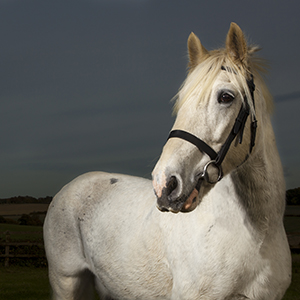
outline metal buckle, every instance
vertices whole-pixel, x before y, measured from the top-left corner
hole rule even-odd
[[[222,168],[220,164],[219,166],[216,161],[217,160],[212,160],[208,162],[207,162],[203,169],[202,177],[209,183],[212,184],[214,184],[221,180],[223,176]],[[218,177],[216,181],[211,181],[208,174],[207,170],[210,165],[214,165],[218,170]]]

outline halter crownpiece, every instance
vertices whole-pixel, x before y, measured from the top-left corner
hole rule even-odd
[[[248,117],[250,113],[250,107],[246,95],[244,101],[244,105],[242,104],[241,108],[230,133],[225,142],[217,154],[209,145],[199,138],[192,134],[182,130],[172,130],[169,135],[168,139],[176,137],[176,138],[180,138],[189,142],[196,146],[200,151],[206,153],[211,159],[204,167],[201,177],[197,184],[196,189],[199,190],[200,186],[200,180],[205,179],[209,183],[213,184],[221,180],[223,176],[222,168],[221,165],[229,149],[232,142],[237,136],[239,133],[239,143],[242,143],[243,134],[246,122]],[[249,153],[251,153],[255,144],[256,130],[257,126],[257,122],[256,118],[254,114],[252,114],[251,129],[251,133],[250,146]],[[250,80],[247,80],[247,83],[254,109],[255,109],[255,105],[254,96],[255,86],[253,76],[251,73]],[[207,170],[210,165],[215,166],[218,170],[218,178],[215,180],[210,180]],[[222,70],[228,71],[228,69],[222,66]]]

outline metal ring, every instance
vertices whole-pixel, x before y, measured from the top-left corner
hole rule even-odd
[[[219,166],[216,161],[217,160],[211,160],[204,166],[203,171],[202,177],[204,177],[207,182],[211,184],[214,184],[221,180],[223,176],[222,168],[220,164]],[[210,165],[213,164],[218,170],[218,177],[216,181],[211,181],[207,172],[208,166]]]

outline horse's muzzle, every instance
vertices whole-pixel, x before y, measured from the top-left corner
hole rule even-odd
[[[157,199],[157,205],[158,209],[164,212],[169,211],[176,213],[181,212],[179,211],[185,212],[193,210],[192,205],[195,202],[198,195],[198,191],[194,188],[188,193],[184,193],[180,183],[175,176],[171,176],[167,182],[166,186],[162,189],[159,198],[156,193]]]

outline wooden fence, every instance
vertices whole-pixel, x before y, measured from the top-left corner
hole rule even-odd
[[[3,254],[0,253],[0,257],[5,258],[4,262],[4,266],[7,267],[9,266],[9,262],[10,258],[27,258],[46,257],[43,255],[31,254],[25,253],[27,254],[11,254],[10,251],[10,247],[13,246],[18,246],[16,247],[23,246],[37,246],[41,248],[45,248],[43,242],[15,242],[11,241],[11,235],[16,234],[28,234],[26,235],[35,234],[42,234],[42,231],[37,231],[33,232],[33,231],[24,232],[16,231],[18,232],[10,231],[6,231],[4,232],[0,232],[1,236],[3,233],[5,236],[5,241],[3,242],[2,243],[0,239],[0,246],[4,246],[5,248],[5,253]]]

